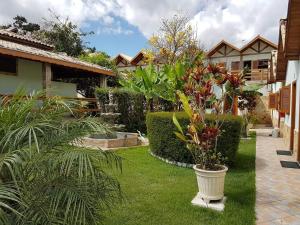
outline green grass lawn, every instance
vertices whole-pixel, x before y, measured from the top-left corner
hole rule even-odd
[[[210,225],[250,225],[255,224],[255,139],[241,141],[237,161],[235,168],[230,168],[226,176],[225,191],[227,198],[225,209],[223,213],[213,211],[209,209],[202,208],[191,205],[191,201],[197,192],[196,178],[192,169],[181,168],[167,164],[151,156],[148,151],[148,147],[141,147],[118,151],[118,154],[124,158],[123,173],[117,176],[125,196],[125,202],[112,210],[104,221],[104,225]]]

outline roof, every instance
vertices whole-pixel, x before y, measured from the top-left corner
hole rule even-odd
[[[284,44],[284,53],[285,57],[289,60],[299,60],[300,52],[300,19],[299,21],[300,15],[300,1],[298,0],[289,0],[287,17],[286,22],[286,30]]]
[[[270,41],[266,39],[259,35],[258,35],[248,43],[241,48],[241,52],[245,51],[247,49],[253,45],[256,41],[261,41],[274,48],[277,49],[277,45]]]
[[[115,60],[119,57],[123,58],[124,59],[129,63],[131,62],[132,58],[132,57],[122,53],[118,54],[114,59]]]
[[[284,81],[286,78],[286,73],[288,61],[285,57],[284,53],[285,51],[286,30],[286,21],[285,19],[281,19],[280,22],[279,30],[278,47],[277,57],[276,64],[276,74],[274,82],[277,81]]]
[[[137,53],[136,56],[132,58],[131,63],[131,64],[136,65],[139,61],[143,59],[145,53],[142,51],[141,51]]]
[[[44,62],[48,63],[67,67],[96,73],[106,75],[114,75],[113,71],[104,67],[94,64],[82,61],[76,58],[71,57],[64,54],[57,53],[41,49],[23,44],[16,43],[9,41],[0,39],[0,54],[8,55],[11,56],[18,57],[30,60]]]
[[[39,48],[46,50],[53,50],[54,48],[54,46],[40,41],[33,38],[27,35],[21,35],[7,30],[1,29],[0,30],[0,39],[14,42],[31,46]]]
[[[216,53],[219,49],[225,45],[226,45],[239,52],[241,50],[228,42],[224,40],[223,40],[221,41],[210,50],[208,51],[206,55],[209,57]]]

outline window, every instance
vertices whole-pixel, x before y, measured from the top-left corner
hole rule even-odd
[[[277,101],[277,94],[275,93],[270,93],[269,96],[269,109],[276,109]]]
[[[0,73],[5,74],[12,75],[16,75],[17,73],[17,65],[16,58],[5,56],[0,55]]]
[[[259,60],[258,63],[258,69],[268,69],[269,63],[269,61],[267,60]]]

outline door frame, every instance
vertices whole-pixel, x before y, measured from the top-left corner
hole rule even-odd
[[[294,151],[294,135],[295,129],[296,111],[296,103],[297,91],[296,93],[297,88],[296,81],[293,81],[291,85],[291,104],[291,114],[290,112],[291,120],[290,138],[290,144],[289,149],[292,151]]]

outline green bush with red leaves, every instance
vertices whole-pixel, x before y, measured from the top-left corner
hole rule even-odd
[[[155,113],[148,113],[146,118],[147,132],[150,144],[150,150],[155,154],[161,157],[174,161],[186,163],[194,163],[191,153],[187,148],[185,143],[178,139],[174,133],[178,130],[172,120],[174,112],[157,112]],[[230,166],[234,165],[240,140],[240,135],[242,124],[242,118],[238,116],[233,116],[228,114],[226,115],[206,115],[207,122],[213,122],[217,119],[223,121],[220,129],[221,133],[218,139],[217,147],[217,151],[221,153],[226,159],[226,164]],[[188,116],[183,112],[176,112],[176,117],[183,129],[187,129],[189,122],[190,122]]]

